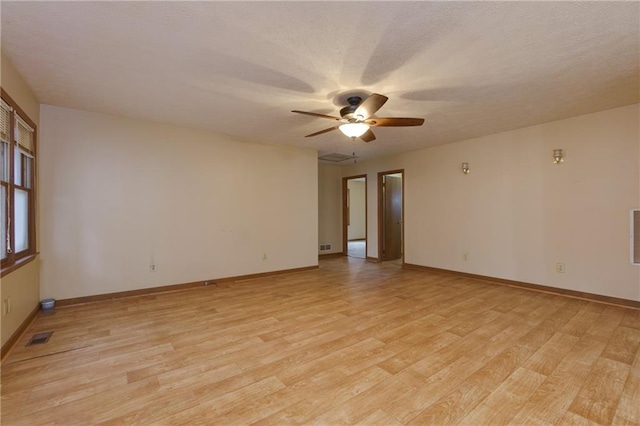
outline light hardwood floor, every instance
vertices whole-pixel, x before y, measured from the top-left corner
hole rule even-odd
[[[2,364],[2,425],[84,424],[360,424],[383,425],[408,424],[640,424],[640,311],[471,280],[454,276],[401,269],[397,264],[369,264],[359,259],[337,258],[324,260],[318,270],[166,293],[60,308],[53,313],[41,313]],[[54,331],[51,340],[42,346],[24,347],[32,333]]]

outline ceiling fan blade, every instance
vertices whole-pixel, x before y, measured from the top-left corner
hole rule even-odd
[[[376,138],[374,134],[371,130],[369,130],[359,137],[365,142],[370,142],[376,139]]]
[[[382,118],[377,118],[366,120],[366,124],[370,126],[386,126],[390,127],[407,126],[420,126],[424,123],[424,119],[420,118],[411,118],[389,117]]]
[[[311,116],[316,117],[334,120],[341,121],[342,119],[343,118],[331,116],[323,114],[302,111],[296,110],[292,110],[291,112],[307,115]]]
[[[335,130],[339,128],[339,126],[333,126],[335,127],[328,128],[311,134],[304,136],[307,137],[311,137],[325,133]]]
[[[356,118],[363,117],[360,119],[367,119],[377,112],[384,104],[388,99],[387,97],[379,94],[374,93],[362,102],[354,112],[353,115]]]

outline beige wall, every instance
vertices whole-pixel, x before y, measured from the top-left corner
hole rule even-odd
[[[344,176],[367,173],[370,182],[376,182],[377,171],[405,168],[405,262],[515,280],[640,301],[640,268],[629,263],[629,210],[640,205],[639,153],[640,149],[639,104],[464,141],[435,147],[370,162],[363,162],[345,168]],[[375,183],[369,186],[368,256],[377,256],[377,199]],[[567,157],[563,165],[552,164],[552,151],[555,147],[564,149]],[[465,176],[460,169],[462,161],[470,164],[471,173]],[[566,273],[556,273],[556,263],[565,263]],[[469,253],[469,261],[462,260],[464,252]]]
[[[41,153],[42,207],[47,213],[41,220],[42,296],[60,299],[317,265],[318,194],[316,151],[244,142],[205,132],[168,125],[44,105],[41,110],[42,148]],[[156,262],[157,272],[150,272],[150,262]]]
[[[2,301],[11,297],[12,311],[6,315],[0,315],[1,342],[2,346],[7,341],[26,319],[31,312],[37,307],[40,299],[39,274],[39,264],[36,260],[1,278],[0,295]],[[35,96],[6,56],[2,52],[1,63],[0,85],[35,123],[39,126],[39,103]],[[35,190],[39,191],[38,185]]]
[[[349,180],[347,183],[348,185],[350,200],[349,208],[350,218],[348,229],[348,239],[351,240],[362,239],[366,238],[366,214],[365,181]]]
[[[318,247],[318,254],[337,253],[342,252],[342,170],[340,166],[330,164],[318,163],[318,194],[319,198],[318,205],[319,218],[318,225],[318,244],[332,244],[332,250],[320,252]]]

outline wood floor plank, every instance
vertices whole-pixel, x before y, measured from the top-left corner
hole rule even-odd
[[[394,400],[385,410],[403,423],[407,423],[417,416],[427,408],[464,383],[464,380],[480,368],[484,364],[480,358],[471,355],[459,358],[450,364],[438,364],[434,369],[436,372],[430,375],[418,386],[402,389],[401,393],[394,395]],[[412,367],[403,371],[416,371]]]
[[[570,411],[596,423],[605,424],[610,424],[613,419],[630,369],[628,365],[605,358],[600,358],[596,363],[585,382],[584,382],[580,391],[569,408]]]
[[[622,393],[618,405],[613,422],[613,424],[633,424],[640,425],[640,369],[631,369],[628,376]]]
[[[479,425],[483,424],[500,425],[505,425],[510,423],[513,418],[518,412],[529,398],[544,381],[547,376],[522,368],[518,368],[505,380],[483,400],[481,404],[474,409],[460,421],[460,424],[469,425]]]
[[[413,425],[440,425],[457,423],[471,411],[488,396],[489,392],[482,388],[468,382],[464,382],[455,389],[424,410],[417,416],[407,423]]]
[[[631,365],[634,361],[638,350],[640,346],[640,329],[638,329],[621,326],[614,329],[610,335],[610,339],[603,353],[603,357]]]
[[[547,342],[526,361],[523,365],[526,368],[544,375],[549,375],[557,366],[562,360],[573,348],[580,338],[562,333],[555,333]]]
[[[570,412],[566,412],[560,422],[560,423],[564,425],[585,426],[598,426],[601,424],[585,418],[579,415],[569,411]]]
[[[417,424],[640,424],[640,311],[490,283],[447,274],[403,269],[395,262],[373,264],[349,257],[321,260],[321,269],[67,307],[39,314],[1,365],[1,419],[2,425],[259,424],[361,424],[374,425]],[[54,331],[47,344],[26,347],[32,333]]]
[[[421,375],[410,370],[406,370],[398,374],[393,375],[386,380],[378,383],[364,391],[343,402],[339,402],[313,420],[314,423],[323,424],[353,424],[361,422],[369,415],[373,412],[377,411],[381,406],[390,406],[406,392],[418,387],[424,382],[425,378]]]
[[[384,382],[390,378],[390,374],[376,367],[372,367],[350,375],[342,375],[334,376],[332,382],[327,384],[325,376],[327,372],[320,373],[311,379],[319,388],[314,394],[322,393],[331,396],[327,398],[314,398],[306,394],[293,404],[256,422],[258,424],[303,424],[310,423],[326,412],[345,403],[355,396],[361,394],[379,383]],[[420,380],[425,379],[420,376]]]
[[[437,352],[443,348],[459,340],[459,336],[449,333],[445,331],[434,336],[428,336],[419,343],[410,344],[402,342],[402,345],[394,345],[393,348],[396,352],[396,354],[379,364],[380,367],[393,374],[395,374],[422,360],[429,358],[429,355]]]
[[[267,377],[267,378],[257,381],[235,390],[221,394],[195,394],[200,404],[167,418],[167,423],[177,423],[184,424],[193,422],[194,419],[209,418],[213,414],[224,423],[224,415],[228,412],[239,409],[250,404],[255,400],[261,397],[275,393],[287,387],[274,377]]]
[[[536,389],[527,402],[513,419],[513,423],[517,424],[536,423],[543,423],[558,424],[568,409],[585,382],[591,370],[598,360],[606,344],[599,339],[595,339],[588,336],[585,336],[578,341],[541,385]]]
[[[606,308],[606,306],[591,302],[585,302],[580,310],[560,331],[564,333],[578,337],[582,337],[590,329],[598,325],[597,319],[599,318],[601,314]]]
[[[383,410],[380,409],[363,419],[361,423],[364,425],[381,426],[394,426],[403,425],[399,421],[391,416]]]
[[[627,309],[624,313],[623,317],[620,324],[622,326],[636,329],[640,330],[640,310]]]

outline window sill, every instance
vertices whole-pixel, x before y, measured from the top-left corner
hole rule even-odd
[[[40,253],[35,253],[24,257],[18,260],[11,265],[7,266],[2,269],[0,273],[0,277],[3,277],[18,269],[34,260],[38,255]]]

